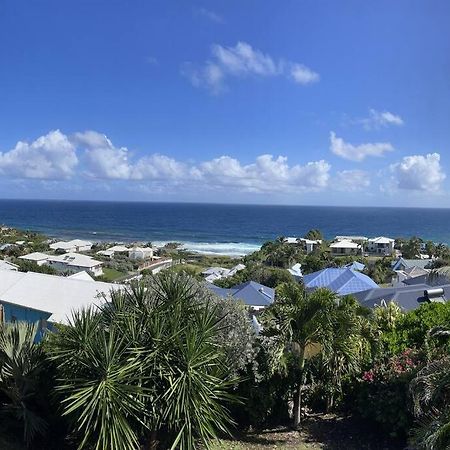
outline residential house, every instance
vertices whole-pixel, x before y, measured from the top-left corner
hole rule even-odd
[[[153,249],[150,247],[140,247],[136,246],[131,249],[128,249],[128,255],[130,259],[134,259],[139,260],[149,259],[153,258]]]
[[[330,245],[331,253],[334,256],[353,255],[362,254],[362,245],[350,240],[338,240]]]
[[[348,241],[353,241],[362,244],[368,241],[368,238],[364,236],[352,235],[338,235],[340,236],[336,236],[334,240],[337,241],[343,241],[341,240]]]
[[[443,285],[436,288],[430,286],[426,284],[418,284],[409,286],[399,286],[387,288],[377,288],[355,293],[354,297],[364,306],[371,308],[379,306],[383,306],[390,302],[394,302],[405,312],[418,308],[422,303],[429,302],[444,302],[450,299],[450,284]]]
[[[50,256],[46,254],[38,252],[34,252],[29,254],[21,256],[18,258],[21,259],[26,260],[34,262],[38,265],[41,266],[47,263]]]
[[[19,267],[19,266],[8,261],[4,260],[0,260],[0,270],[7,270],[14,271],[18,271]]]
[[[298,242],[302,243],[307,254],[311,253],[315,250],[319,248],[322,243],[322,240],[312,240],[304,238],[300,238]]]
[[[406,259],[401,257],[392,263],[392,270],[396,271],[400,271],[413,267],[418,267],[424,269],[429,269],[433,261],[434,260],[426,259]]]
[[[350,263],[345,265],[344,267],[349,268],[353,270],[360,271],[360,272],[364,270],[366,266],[364,264],[357,261],[354,261]]]
[[[102,275],[103,273],[102,267],[103,263],[88,256],[76,253],[67,253],[59,256],[50,256],[48,260],[48,265],[61,272],[68,272],[73,273],[85,271],[96,277]]]
[[[304,238],[288,237],[287,236],[284,240],[285,243],[292,244],[301,244],[304,248],[306,253],[308,254],[312,252],[316,249],[322,244],[322,240],[312,240]]]
[[[319,288],[326,288],[340,295],[346,295],[374,288],[378,288],[378,285],[368,276],[357,271],[347,268],[328,268],[303,276],[303,282],[307,290],[313,290]]]
[[[201,274],[205,277],[205,281],[212,283],[218,279],[227,278],[234,276],[238,272],[246,268],[245,264],[238,264],[231,269],[227,269],[222,267],[211,267],[204,270]]]
[[[78,239],[67,241],[61,241],[53,243],[48,246],[53,250],[59,252],[71,253],[87,251],[91,250],[92,246],[92,242]]]
[[[85,271],[80,271],[82,272],[76,272],[66,278],[81,280],[93,282],[95,282],[95,281],[89,273]]]
[[[388,238],[381,236],[368,240],[367,243],[366,248],[369,253],[385,256],[389,256],[393,255],[395,251],[394,249],[395,239]]]
[[[299,263],[297,263],[292,266],[292,267],[288,269],[288,271],[293,277],[296,281],[301,281],[303,278],[302,270],[301,269],[302,265]]]
[[[97,252],[97,254],[111,258],[113,258],[115,254],[127,254],[130,250],[129,248],[123,245],[115,245],[105,250],[101,250]]]
[[[275,290],[273,289],[253,281],[248,281],[228,289],[222,288],[208,283],[207,287],[217,295],[223,298],[231,297],[242,301],[253,309],[257,311],[266,307],[273,303],[275,299]]]
[[[105,296],[111,291],[123,288],[123,286],[101,282],[87,281],[66,277],[30,272],[0,271],[0,304],[2,312],[0,316],[3,322],[25,321],[39,324],[41,334],[47,327],[47,322],[67,324],[72,312],[86,307],[99,306],[106,302]]]

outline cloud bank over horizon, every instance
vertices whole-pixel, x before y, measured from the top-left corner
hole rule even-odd
[[[299,195],[317,192],[372,192],[374,175],[364,169],[349,167],[343,170],[333,170],[332,163],[326,159],[311,160],[293,163],[284,155],[260,154],[251,162],[244,162],[232,156],[224,155],[202,161],[182,161],[161,153],[140,154],[123,146],[117,146],[104,134],[92,130],[67,134],[56,129],[30,142],[20,141],[11,149],[0,154],[0,179],[8,179],[23,183],[29,180],[38,180],[49,185],[55,181],[69,190],[73,188],[83,191],[83,182],[96,185],[105,190],[112,189],[115,183],[143,193],[166,193],[189,192],[200,197],[205,191],[216,192],[226,197],[227,193],[244,193],[259,199],[265,194],[290,193]],[[400,191],[434,194],[442,193],[442,187],[446,174],[441,164],[439,152],[430,154],[405,156],[395,163],[387,164],[384,171],[378,175],[381,193]],[[387,152],[393,152],[393,147],[387,143],[352,145],[330,132],[330,154],[357,164],[370,156],[381,157]]]

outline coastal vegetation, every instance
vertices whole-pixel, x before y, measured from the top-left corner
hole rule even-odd
[[[331,448],[412,448],[428,450],[445,449],[450,445],[450,386],[449,379],[450,341],[450,303],[425,303],[415,310],[405,313],[393,302],[370,310],[363,307],[351,296],[340,297],[325,288],[309,292],[285,270],[299,261],[306,273],[326,267],[339,267],[354,261],[365,263],[366,273],[382,284],[391,278],[391,257],[332,257],[325,240],[308,255],[301,244],[288,244],[283,237],[262,246],[261,250],[242,259],[247,268],[215,283],[226,288],[251,279],[276,289],[276,301],[262,311],[253,310],[233,298],[221,299],[203,285],[201,272],[211,264],[231,268],[237,261],[227,257],[188,255],[174,245],[165,250],[186,262],[154,276],[146,274],[140,282],[131,283],[128,289],[111,293],[103,308],[74,311],[68,326],[57,325],[37,343],[37,326],[19,322],[0,325],[0,445],[4,448],[88,449],[251,448],[249,441],[266,442],[269,435],[274,443],[286,439],[285,448],[317,448],[305,442],[313,429],[325,427],[324,435],[344,425],[346,435],[338,437],[347,446]],[[104,273],[111,278],[133,270],[127,259],[118,257]],[[434,245],[433,256],[445,266],[448,260],[444,246]],[[417,250],[417,241],[397,243]],[[316,229],[306,235],[315,239],[323,237]],[[30,265],[23,265],[19,270],[40,270]]]

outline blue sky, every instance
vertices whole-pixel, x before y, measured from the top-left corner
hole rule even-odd
[[[415,206],[450,206],[450,3],[446,1],[271,1],[267,0],[225,1],[40,1],[2,0],[0,10],[0,197],[260,203]]]

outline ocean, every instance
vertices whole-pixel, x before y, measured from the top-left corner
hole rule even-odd
[[[258,249],[263,242],[281,236],[302,236],[311,228],[320,229],[326,238],[330,239],[337,235],[364,235],[370,237],[384,235],[390,237],[409,237],[415,235],[437,242],[450,243],[450,209],[295,206],[232,205],[214,204],[98,202],[80,201],[15,200],[0,200],[0,223],[19,228],[37,231],[61,239],[82,238],[94,241],[113,241],[117,242],[150,241],[156,245],[171,241],[182,242],[187,249],[207,254],[242,255]]]

